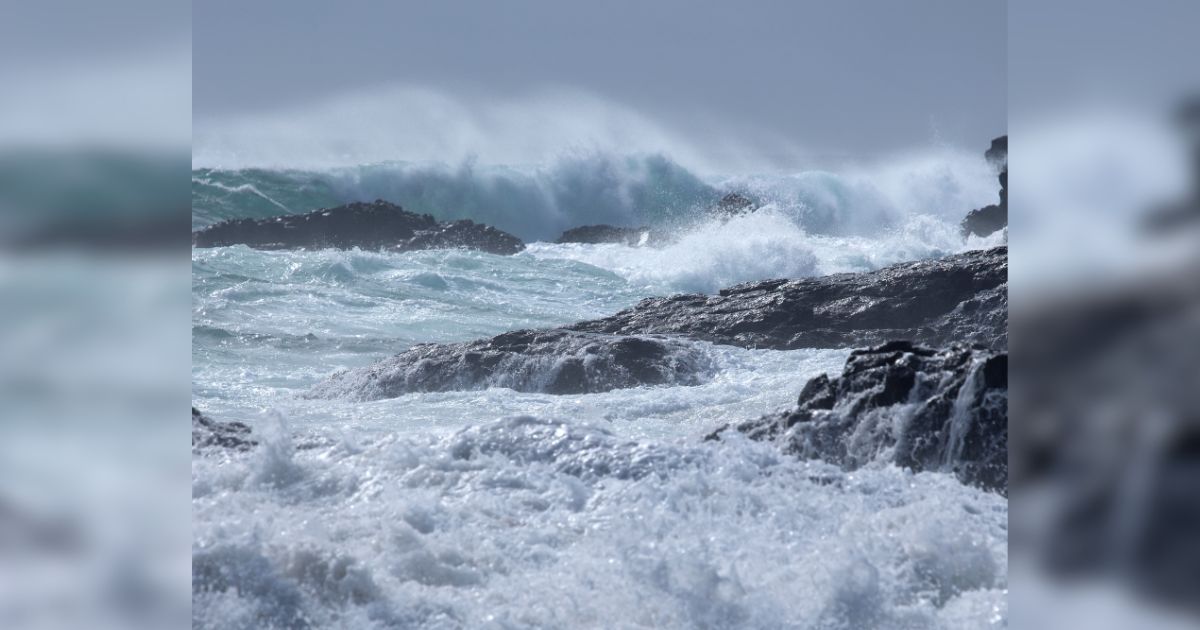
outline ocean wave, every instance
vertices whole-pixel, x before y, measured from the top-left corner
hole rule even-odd
[[[957,224],[929,215],[908,216],[898,225],[871,235],[837,236],[811,233],[796,222],[786,210],[770,204],[757,212],[727,220],[714,220],[694,226],[673,243],[660,248],[630,246],[618,244],[533,244],[521,255],[542,259],[567,259],[586,263],[615,273],[634,285],[653,293],[693,292],[712,293],[737,283],[774,278],[798,278],[836,273],[869,271],[899,262],[929,258],[1000,244],[1003,234],[964,240]]]
[[[459,163],[391,162],[319,170],[195,169],[192,178],[193,224],[194,229],[228,218],[277,216],[357,201],[384,199],[443,220],[470,219],[498,227],[529,241],[552,241],[567,229],[589,224],[648,225],[677,231],[706,220],[710,208],[728,191],[740,191],[773,208],[809,233],[837,236],[862,236],[897,228],[914,215],[928,215],[956,224],[969,210],[995,201],[997,187],[994,174],[980,156],[946,149],[923,155],[899,157],[870,167],[850,167],[843,172],[815,171],[730,177],[712,176],[687,169],[668,155],[583,152],[564,154],[550,162],[530,167],[484,164],[470,158]]]

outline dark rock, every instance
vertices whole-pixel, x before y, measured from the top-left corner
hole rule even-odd
[[[217,447],[243,451],[253,448],[258,443],[249,437],[251,430],[247,425],[239,422],[221,422],[210,419],[193,407],[192,412],[192,448],[194,452],[199,452],[203,449]]]
[[[1003,136],[993,140],[991,146],[985,153],[985,158],[999,170],[998,180],[1000,184],[999,203],[970,211],[962,222],[962,231],[964,236],[973,234],[979,236],[987,236],[1007,226],[1008,205],[1007,200],[1007,136]]]
[[[503,255],[514,254],[524,249],[524,244],[516,237],[492,227],[464,220],[447,223],[439,222],[429,215],[420,215],[405,211],[400,206],[381,200],[370,203],[354,203],[304,214],[258,219],[230,219],[193,233],[192,240],[195,247],[214,247],[242,244],[261,249],[322,248],[341,248],[386,249],[401,251],[441,248],[467,248]]]
[[[854,469],[875,461],[887,461],[918,471],[952,471],[963,482],[1006,494],[1008,470],[1007,433],[1007,354],[956,344],[939,351],[901,341],[852,352],[841,376],[831,379],[824,375],[807,383],[794,409],[739,424],[732,428],[754,439],[779,441],[787,453],[817,459]],[[717,440],[727,426],[708,436]]]
[[[589,244],[612,243],[631,245],[638,245],[649,244],[653,236],[649,227],[619,227],[608,225],[590,225],[570,229],[566,231],[557,239],[555,243],[582,243]]]
[[[989,149],[985,153],[985,158],[991,163],[995,165],[1002,170],[1006,170],[1008,148],[1007,135],[992,139]]]
[[[493,227],[475,223],[469,220],[460,220],[449,223],[444,223],[433,229],[420,231],[406,244],[398,249],[406,251],[411,250],[440,249],[472,249],[500,255],[511,255],[521,251],[526,247],[518,238]]]
[[[757,204],[749,198],[737,192],[727,193],[719,202],[714,209],[717,214],[729,216],[733,216],[753,211],[757,208]]]
[[[738,285],[714,295],[689,294],[647,299],[635,306],[609,317],[568,326],[569,330],[619,335],[670,334],[740,347],[776,349],[858,347],[881,343],[889,339],[904,338],[939,347],[957,341],[1001,349],[1007,346],[1007,247],[998,247],[938,259],[904,263],[867,273],[843,274],[796,280],[769,280]]]
[[[1183,141],[1188,143],[1191,163],[1191,189],[1185,198],[1173,201],[1161,207],[1152,209],[1145,218],[1145,226],[1151,234],[1171,233],[1182,229],[1195,228],[1200,221],[1200,94],[1185,99],[1178,105],[1173,121]]]
[[[492,387],[504,387],[523,392],[540,392],[552,394],[583,394],[644,385],[694,385],[702,383],[710,372],[708,358],[698,346],[685,340],[638,336],[614,336],[557,329],[540,331],[515,331],[484,340],[451,344],[423,344],[369,367],[341,372],[310,390],[309,397],[326,398],[343,397],[362,400],[390,398],[414,392],[477,390]]]
[[[346,397],[367,400],[394,397],[413,392],[472,390],[501,386],[524,392],[579,394],[646,385],[702,383],[709,373],[708,359],[699,347],[679,337],[750,348],[783,349],[860,346],[904,336],[935,345],[960,339],[1001,349],[1007,345],[1007,249],[1003,247],[932,260],[897,265],[873,272],[797,280],[775,280],[738,285],[715,296],[689,295],[650,299],[613,316],[557,329],[515,331],[484,340],[451,344],[423,344],[369,367],[338,373],[309,392],[312,397]],[[817,404],[828,404],[828,397],[815,390],[807,395]]]
[[[1007,226],[1007,204],[993,204],[970,211],[962,222],[962,230],[965,235],[987,236]]]
[[[1110,579],[1132,587],[1139,595],[1195,613],[1200,612],[1200,503],[1196,499],[1200,476],[1200,390],[1195,386],[1200,369],[1200,296],[1199,269],[1192,260],[1169,271],[1157,267],[1124,280],[1066,288],[1013,311],[1014,348],[1011,449],[1013,501],[1027,503],[1014,510],[1013,546],[1040,560],[1056,579],[1075,577]]]

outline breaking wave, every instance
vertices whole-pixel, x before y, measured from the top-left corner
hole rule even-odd
[[[998,188],[994,174],[980,155],[946,149],[922,156],[899,157],[881,165],[849,168],[842,172],[817,171],[730,177],[693,172],[665,154],[571,153],[541,165],[523,167],[487,164],[471,159],[456,163],[426,162],[389,162],[315,170],[198,168],[192,174],[193,229],[226,219],[298,213],[353,201],[388,200],[416,212],[432,214],[440,219],[470,219],[506,230],[528,241],[552,241],[568,228],[594,224],[658,227],[682,231],[706,220],[709,210],[726,192],[740,191],[771,207],[808,233],[841,236],[867,236],[898,228],[913,216],[930,216],[955,227],[968,210],[994,202]]]

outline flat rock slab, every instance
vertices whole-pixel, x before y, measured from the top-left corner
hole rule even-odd
[[[572,325],[569,330],[619,335],[670,334],[739,347],[777,349],[860,347],[879,344],[892,339],[907,339],[938,347],[955,341],[980,344],[997,350],[1007,347],[1007,246],[935,259],[904,263],[867,273],[842,274],[795,280],[771,280],[738,285],[714,295],[690,294],[648,299],[631,308],[605,318]]]

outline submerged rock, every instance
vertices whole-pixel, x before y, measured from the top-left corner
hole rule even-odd
[[[248,450],[257,445],[256,441],[250,439],[251,428],[241,422],[223,422],[215,421],[205,416],[192,406],[192,448],[195,453],[210,447],[217,447],[243,451]]]
[[[731,192],[722,197],[713,210],[717,215],[734,216],[750,212],[757,209],[757,205],[754,201],[742,194],[735,192]]]
[[[957,341],[1001,349],[1007,346],[1007,246],[936,259],[898,264],[872,272],[842,274],[795,280],[771,280],[741,284],[712,295],[690,294],[648,299],[613,316],[568,326],[568,330],[620,335],[671,334],[733,346],[775,349],[862,347],[901,337],[938,347]]]
[[[855,469],[873,461],[884,460],[915,470],[952,472],[965,483],[1004,493],[1008,492],[1007,354],[956,344],[940,351],[900,341],[852,353],[840,377],[819,376],[805,384],[794,409],[739,424],[732,428],[754,439],[780,441],[786,452]],[[708,437],[713,440],[730,427],[724,427]]]
[[[538,392],[552,394],[578,394],[600,392],[643,385],[694,385],[702,383],[710,372],[708,358],[698,346],[685,340],[643,336],[615,336],[556,329],[540,331],[523,330],[506,333],[489,339],[456,344],[422,344],[372,366],[341,372],[310,390],[309,397],[371,400],[395,397],[414,392],[460,391],[502,387],[522,392]]]
[[[428,215],[421,215],[405,211],[399,206],[382,200],[371,203],[354,203],[304,214],[258,219],[244,218],[224,221],[193,233],[192,240],[195,247],[215,247],[242,244],[261,249],[326,248],[341,248],[386,249],[398,251],[451,248],[465,248],[503,255],[516,254],[524,249],[524,244],[517,237],[492,227],[465,220],[443,223]]]
[[[570,229],[564,232],[555,242],[560,244],[569,243],[597,244],[606,243],[613,243],[629,245],[642,245],[649,244],[655,238],[649,227],[620,227],[608,225],[589,225]]]
[[[968,235],[987,236],[1007,226],[1008,205],[1007,200],[1007,136],[1002,136],[993,140],[990,148],[985,153],[985,158],[999,170],[998,180],[1000,185],[999,203],[990,205],[970,211],[962,221],[962,231],[964,236]]]

